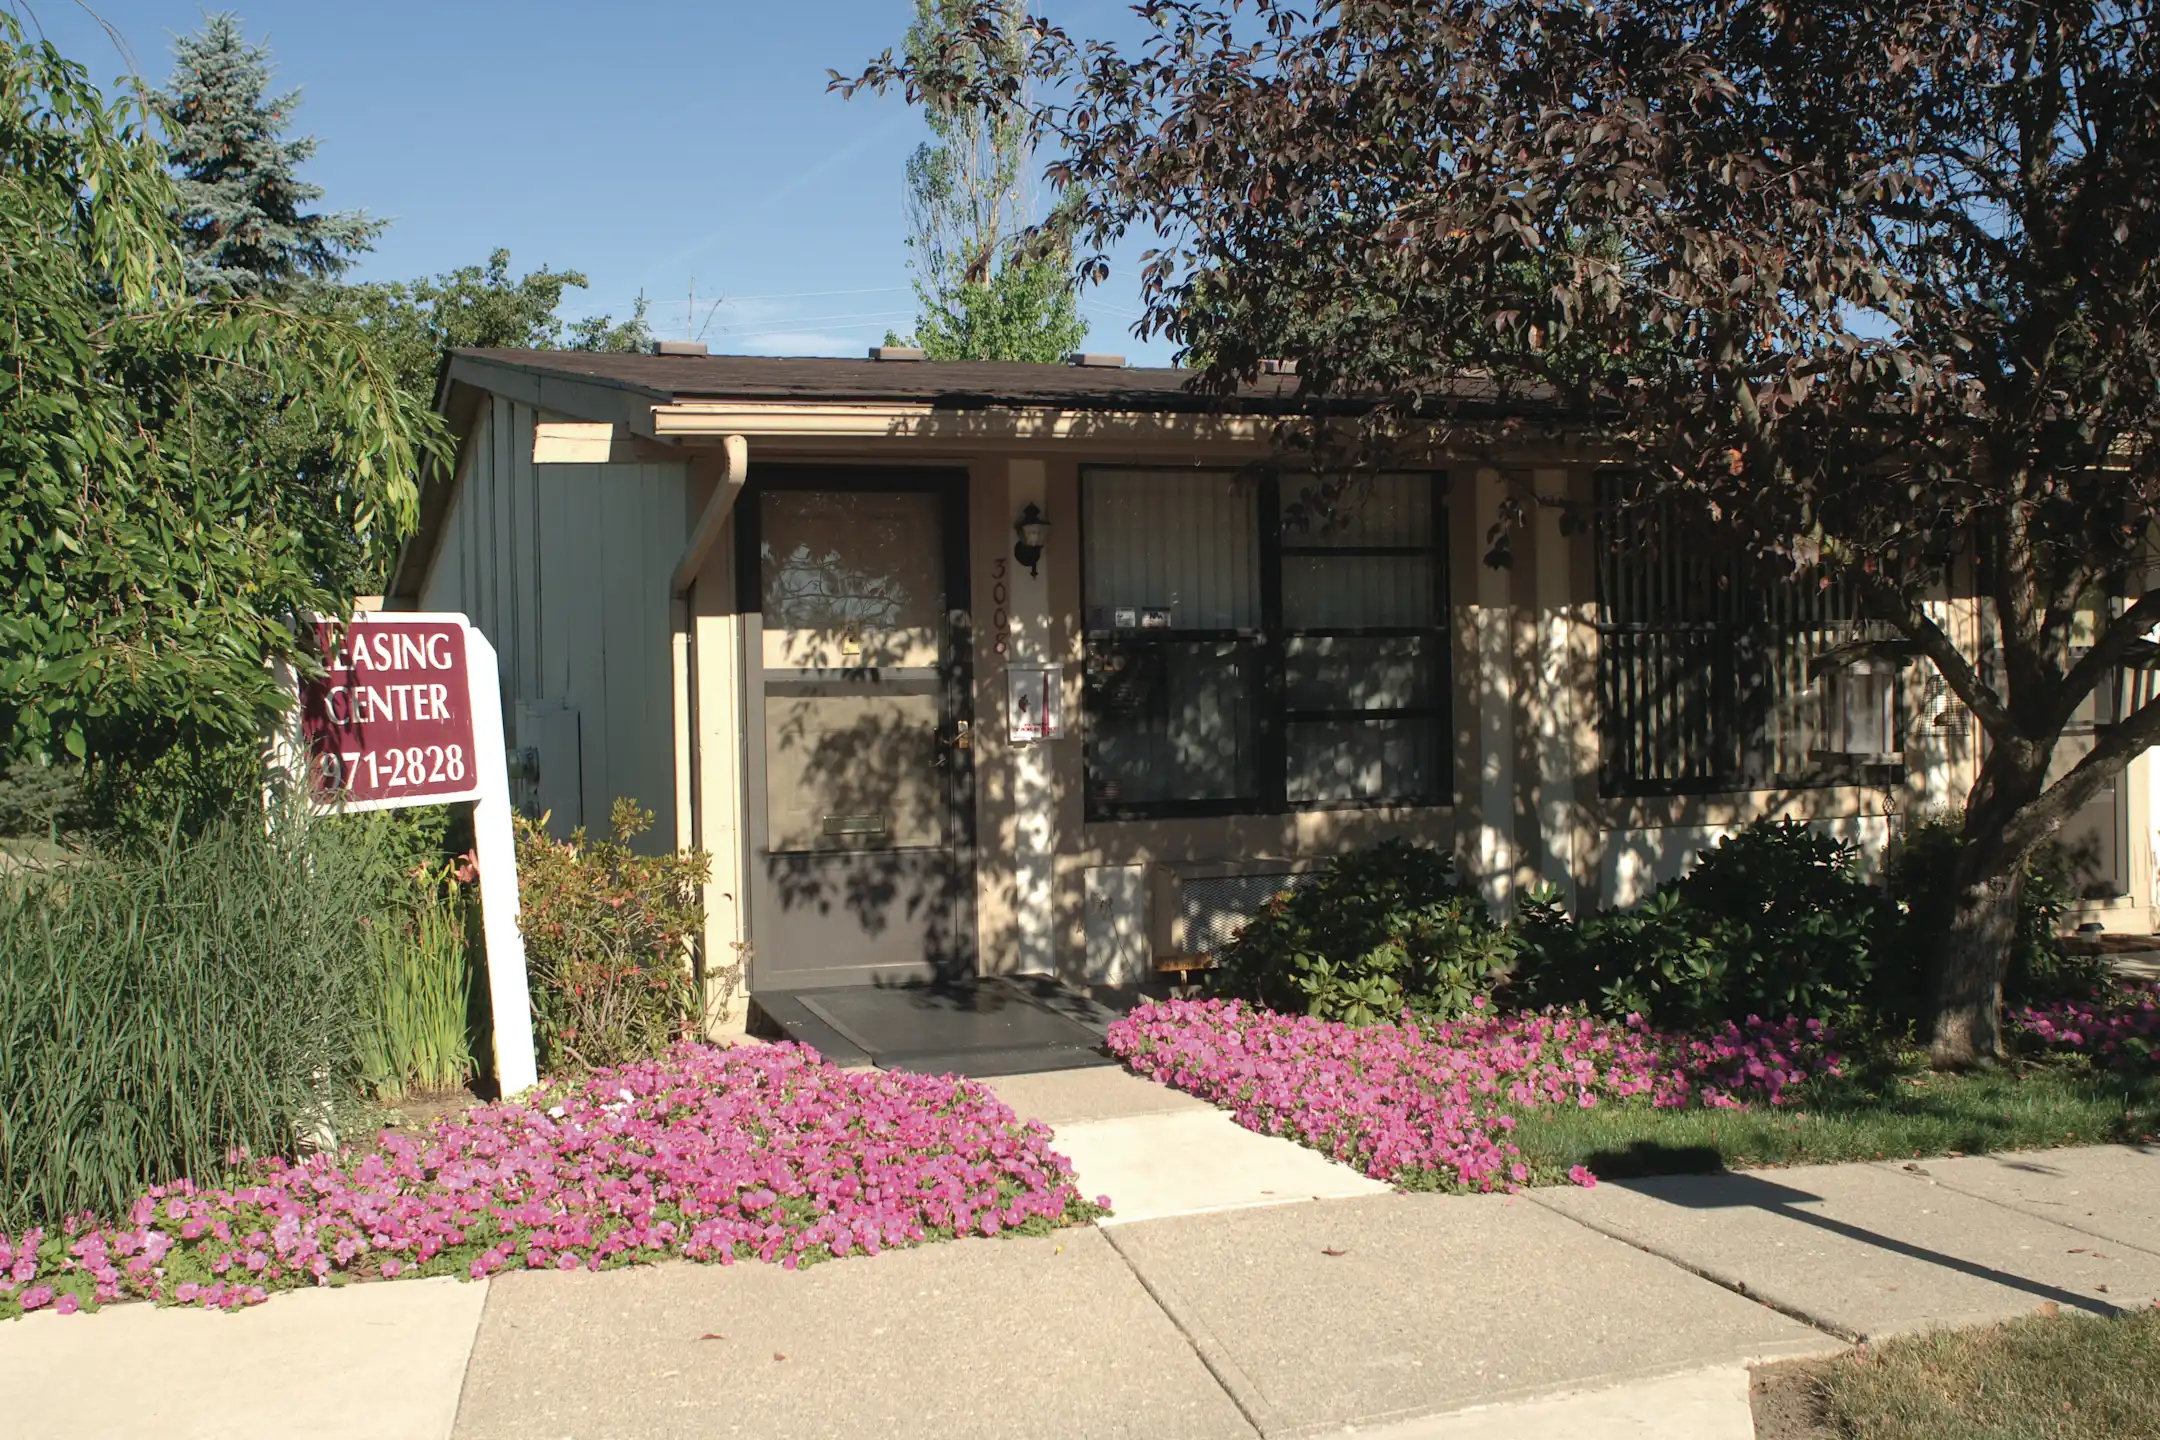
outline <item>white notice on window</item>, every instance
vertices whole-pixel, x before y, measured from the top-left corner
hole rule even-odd
[[[1061,684],[1060,671],[1054,668],[1016,668],[1008,668],[1008,704],[1009,738],[1015,744],[1063,738]]]

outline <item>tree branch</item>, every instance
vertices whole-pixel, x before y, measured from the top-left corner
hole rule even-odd
[[[1966,704],[1994,740],[2005,741],[2016,732],[2008,708],[1980,676],[1949,636],[1922,608],[1886,582],[1862,576],[1862,593],[1869,607],[1877,612],[1878,617],[1898,626],[1933,664],[1959,699]]]
[[[2055,832],[2065,820],[2092,799],[2109,779],[2121,771],[2134,756],[2160,743],[2160,699],[2141,705],[2127,720],[2105,729],[2092,750],[2071,770],[2017,812],[2004,829],[2003,842],[2008,854],[2020,855]]]
[[[2107,671],[2117,666],[2130,645],[2160,624],[2160,588],[2144,593],[2097,637],[2095,643],[2065,675],[2057,703],[2056,727],[2066,723],[2084,697],[2104,679]]]

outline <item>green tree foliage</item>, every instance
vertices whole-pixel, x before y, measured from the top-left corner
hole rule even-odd
[[[413,474],[441,432],[352,325],[244,297],[195,297],[188,287],[164,151],[145,134],[139,101],[108,101],[48,43],[26,44],[15,18],[0,14],[0,428],[0,752],[36,751],[107,763],[146,764],[177,747],[256,741],[285,707],[267,660],[295,653],[292,616],[350,611],[352,572],[324,555],[327,542],[362,549],[410,529],[416,510]],[[272,474],[224,463],[232,448],[203,434],[198,399],[241,376],[266,403],[303,417],[319,437],[304,497],[293,501]]]
[[[1179,336],[1216,393],[1257,377],[1263,357],[1296,359],[1304,395],[1353,394],[1373,404],[1353,441],[1369,451],[1405,435],[1463,452],[1514,441],[1525,408],[1594,421],[1633,481],[1622,503],[1673,513],[1745,583],[1757,569],[1844,585],[1936,669],[1986,733],[1950,885],[1957,899],[1934,966],[1931,1037],[1938,1064],[1965,1065],[2000,1052],[1998,989],[2015,939],[2023,859],[2160,738],[2160,702],[2129,706],[2083,755],[2055,763],[2064,729],[2160,622],[2151,561],[2160,461],[2160,32],[2152,0],[1824,0],[1804,5],[1737,0],[1151,0],[1143,55],[1036,30],[1016,81],[994,41],[997,0],[983,0],[950,44],[858,78],[1003,116],[1032,83],[1031,122],[1064,149],[1049,176],[1078,187],[1077,232],[1098,248],[1137,228],[1163,238],[1143,270],[1144,333]],[[1946,589],[1979,597],[1989,653],[1960,646],[1926,604]]]
[[[335,280],[384,228],[359,212],[307,212],[324,192],[298,178],[298,168],[315,154],[314,137],[283,138],[300,93],[269,94],[272,66],[268,51],[245,40],[237,17],[228,13],[209,16],[201,32],[177,40],[169,88],[154,98],[177,183],[180,226],[189,285],[200,292],[277,295],[309,282]]]
[[[937,361],[962,359],[1049,363],[1061,360],[1085,339],[1088,327],[1078,312],[1066,211],[1059,208],[1037,229],[1032,168],[1034,150],[1021,94],[1001,109],[979,109],[954,88],[925,90],[919,98],[934,139],[913,152],[907,167],[910,262],[920,311],[913,340]],[[1027,21],[1024,0],[1005,0],[976,17],[966,0],[916,0],[916,18],[905,43],[910,58],[947,48],[973,22],[985,27],[974,80],[1020,80],[1026,51]]]
[[[604,314],[566,323],[558,314],[565,291],[588,284],[583,272],[542,268],[513,278],[508,249],[496,249],[483,265],[463,266],[440,276],[416,281],[367,283],[341,287],[329,297],[334,311],[366,333],[407,391],[424,404],[432,404],[441,356],[455,348],[514,348],[633,352],[649,348],[653,337],[645,319],[647,303],[640,297],[631,316],[619,322]]]

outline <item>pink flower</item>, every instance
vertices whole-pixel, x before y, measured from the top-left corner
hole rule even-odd
[[[481,1106],[418,1137],[387,1135],[368,1153],[263,1162],[233,1187],[187,1188],[188,1212],[174,1237],[170,1203],[135,1208],[128,1224],[85,1229],[65,1265],[92,1271],[103,1299],[128,1294],[228,1309],[258,1301],[272,1288],[332,1279],[339,1272],[397,1277],[439,1259],[478,1279],[514,1263],[571,1268],[679,1255],[726,1264],[750,1256],[781,1264],[917,1244],[956,1219],[993,1234],[1039,1219],[1068,1224],[1086,1213],[1067,1162],[1052,1151],[1046,1128],[1021,1122],[986,1089],[960,1078],[840,1071],[794,1044],[724,1050],[694,1045],[559,1089],[538,1103]],[[38,1231],[18,1243],[0,1235],[10,1286],[40,1279]],[[221,1280],[164,1287],[155,1267],[176,1251]],[[35,1286],[14,1302],[33,1309],[51,1303],[50,1286]]]

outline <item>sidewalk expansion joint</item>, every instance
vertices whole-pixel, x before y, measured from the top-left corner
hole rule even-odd
[[[1747,1300],[1847,1344],[1864,1344],[1867,1336],[1795,1306],[1770,1299],[1758,1292],[1749,1290],[1743,1282],[1732,1280],[1626,1234],[1575,1215],[1539,1199],[1532,1192],[1523,1191],[1520,1196],[1550,1213],[1600,1235],[1628,1246]]]
[[[1166,1284],[1159,1286],[1145,1273],[1117,1237],[1116,1228],[1097,1225],[1097,1229],[1154,1303],[1159,1307],[1255,1433],[1262,1438],[1277,1434],[1272,1409],[1253,1382],[1241,1373],[1197,1317],[1191,1315]]]

